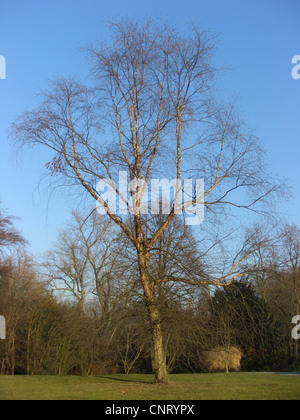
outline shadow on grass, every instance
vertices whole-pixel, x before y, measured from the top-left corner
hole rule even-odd
[[[154,384],[154,379],[149,381],[137,379],[123,378],[107,376],[97,375],[96,378],[98,378],[115,381],[125,382],[141,384]]]

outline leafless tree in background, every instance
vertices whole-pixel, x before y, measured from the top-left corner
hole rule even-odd
[[[11,216],[5,214],[4,210],[0,210],[0,257],[4,250],[8,247],[20,245],[24,245],[26,242],[22,235],[17,230],[14,226],[14,222],[15,218]]]
[[[135,287],[134,276],[135,266],[134,262],[130,260],[128,251],[125,250],[127,244],[120,232],[116,230],[115,225],[108,217],[99,215],[95,212],[86,220],[77,212],[73,212],[71,222],[64,230],[60,231],[58,240],[54,248],[46,254],[43,266],[43,275],[51,290],[74,300],[80,311],[84,310],[85,305],[90,303],[95,296],[100,308],[101,318],[109,324],[109,319],[120,303],[125,306]]]

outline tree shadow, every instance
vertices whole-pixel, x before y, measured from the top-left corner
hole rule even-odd
[[[113,377],[109,376],[101,375],[97,375],[94,377],[98,378],[115,381],[125,382],[141,384],[154,384],[154,379],[149,381],[136,379],[124,378]]]

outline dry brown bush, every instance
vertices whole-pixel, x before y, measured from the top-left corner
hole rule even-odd
[[[205,367],[208,372],[216,372],[227,371],[225,372],[234,371],[239,371],[241,366],[242,353],[240,349],[236,347],[232,346],[227,349],[219,347],[203,352],[203,363]]]

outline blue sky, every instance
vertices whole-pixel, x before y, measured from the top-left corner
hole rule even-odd
[[[183,31],[190,22],[197,23],[219,35],[219,45],[215,55],[216,65],[232,65],[232,71],[222,75],[220,85],[225,95],[238,94],[240,99],[239,109],[244,120],[254,128],[268,154],[266,161],[274,175],[288,179],[294,195],[290,202],[280,206],[281,211],[286,212],[289,221],[300,225],[300,167],[299,163],[300,149],[300,81],[292,78],[292,57],[300,54],[300,0],[154,0],[150,1],[138,0],[0,0],[0,54],[6,58],[6,80],[0,80],[0,197],[3,207],[7,208],[9,213],[22,218],[17,224],[31,244],[32,252],[41,252],[49,248],[56,237],[56,232],[69,217],[74,201],[66,192],[61,191],[49,200],[49,190],[39,187],[39,180],[44,172],[47,153],[25,152],[21,160],[16,160],[13,150],[7,139],[7,130],[11,122],[26,109],[31,109],[37,102],[36,93],[47,86],[47,80],[59,75],[74,75],[84,79],[88,77],[89,69],[84,56],[79,49],[90,41],[107,38],[108,34],[105,24],[106,19],[126,16],[138,20],[154,16],[166,20]]]

